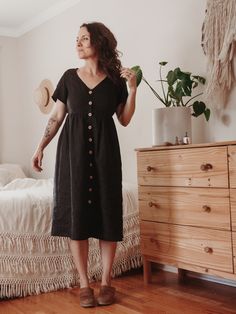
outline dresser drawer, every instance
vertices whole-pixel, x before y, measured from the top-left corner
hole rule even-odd
[[[178,265],[178,262],[186,263],[203,267],[233,273],[231,233],[228,231],[223,231],[207,229],[195,227],[181,226],[161,223],[141,221],[141,250],[143,255],[155,257],[156,262],[173,264]]]
[[[229,164],[229,175],[230,187],[232,188],[236,188],[236,145],[233,145],[228,147],[228,152],[229,158],[228,156]]]
[[[209,147],[205,148],[197,148],[151,151],[138,151],[138,181],[139,185],[173,186],[208,187],[217,187],[228,188],[227,147]]]
[[[236,232],[232,232],[233,246],[233,253],[234,267],[234,272],[236,275]]]
[[[226,189],[191,188],[161,187],[139,186],[139,202],[140,218],[144,220],[151,221],[171,223],[178,224],[212,228],[230,230],[230,218],[229,191]]]
[[[232,229],[234,231],[236,231],[236,189],[230,189],[230,193],[231,207],[231,213]]]

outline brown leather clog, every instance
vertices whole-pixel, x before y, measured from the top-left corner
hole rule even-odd
[[[109,305],[113,303],[114,303],[115,299],[115,288],[110,286],[104,285],[102,285],[100,289],[99,296],[98,294],[97,301],[99,305]]]
[[[85,288],[81,288],[80,291],[79,295],[80,297],[80,306],[83,307],[92,307],[96,306],[96,301],[94,296],[94,292],[92,288],[88,287],[83,287]]]

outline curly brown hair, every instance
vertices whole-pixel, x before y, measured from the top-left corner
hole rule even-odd
[[[120,53],[117,49],[117,40],[113,34],[103,23],[99,22],[92,22],[90,23],[83,23],[80,28],[85,26],[90,34],[91,44],[94,48],[98,56],[98,64],[99,70],[103,71],[112,81],[116,84],[120,82],[120,76],[121,62],[119,59]]]

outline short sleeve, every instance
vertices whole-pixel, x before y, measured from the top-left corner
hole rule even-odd
[[[125,104],[127,100],[128,94],[127,86],[126,83],[125,79],[122,79],[120,82],[118,89],[117,105],[121,104]]]
[[[58,83],[54,92],[52,96],[52,98],[56,103],[57,99],[58,99],[64,103],[65,104],[67,104],[68,88],[67,90],[66,79],[66,71],[62,76]]]

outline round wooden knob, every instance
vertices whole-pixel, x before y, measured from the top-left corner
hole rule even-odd
[[[207,171],[213,168],[212,164],[208,163],[204,164],[203,163],[200,167],[201,170],[203,171]]]
[[[150,201],[152,202],[149,202],[149,207],[158,207],[158,204],[154,202]]]
[[[149,172],[155,169],[154,167],[148,166],[147,167],[147,171]]]
[[[204,250],[206,253],[213,253],[213,249],[210,247],[205,247]]]
[[[150,238],[150,242],[155,244],[159,246],[158,240],[154,238]]]
[[[211,213],[211,208],[209,206],[205,205],[202,206],[202,207],[204,211],[209,213],[210,211]]]

